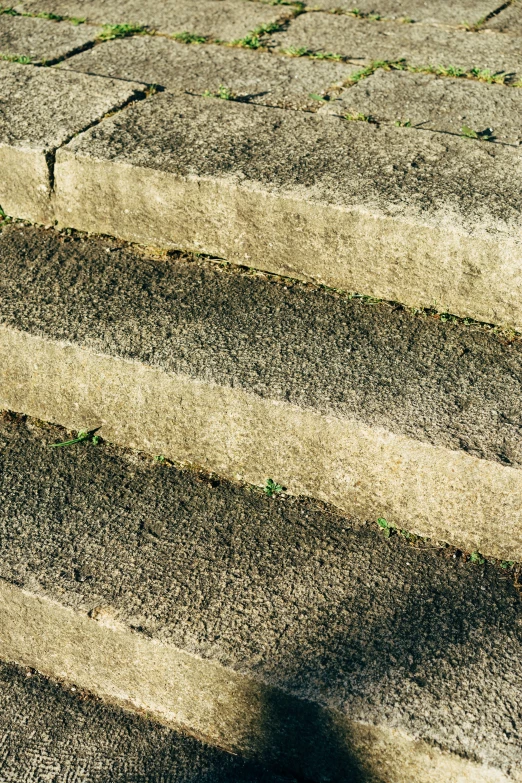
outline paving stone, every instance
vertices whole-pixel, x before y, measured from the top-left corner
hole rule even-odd
[[[498,8],[499,4],[496,0],[460,0],[454,3],[442,2],[433,2],[433,0],[386,0],[358,0],[355,7],[352,0],[308,0],[307,8],[315,8],[325,10],[337,10],[352,11],[356,7],[364,15],[372,14],[388,19],[409,20],[413,22],[419,22],[450,25],[475,24]]]
[[[516,402],[521,397],[522,347],[495,335],[394,310],[386,305],[369,305],[298,285],[294,289],[246,275],[225,273],[214,265],[143,259],[108,241],[64,241],[52,231],[5,230],[0,239],[0,390],[0,405],[80,429],[103,426],[101,433],[110,440],[261,484],[271,475],[293,492],[327,500],[349,512],[372,518],[382,516],[404,528],[509,559],[522,559],[522,472],[521,421]]]
[[[518,36],[522,36],[522,4],[519,2],[515,2],[498,14],[491,18],[485,25],[486,29]]]
[[[456,559],[422,542],[414,547],[398,534],[384,538],[376,525],[342,517],[301,498],[277,497],[174,468],[100,442],[52,450],[48,445],[68,436],[58,428],[6,416],[0,422],[1,655],[172,722],[176,720],[200,736],[293,770],[299,779],[383,783],[504,783],[521,780],[522,752],[519,707],[522,649],[522,606],[509,569]],[[115,730],[115,746],[105,752],[127,751],[131,770],[149,732],[122,716],[108,721]],[[73,748],[92,748],[97,736],[88,731],[103,708],[86,700]],[[25,708],[27,690],[41,692],[40,678],[30,678],[24,688],[17,684],[18,709]],[[161,762],[171,740],[166,731],[155,734],[156,764]],[[60,711],[54,689],[47,685],[49,712]],[[61,750],[63,734],[56,732],[50,752]],[[72,724],[79,711],[72,703],[64,726]],[[228,761],[229,769],[241,771],[241,762]]]
[[[252,102],[291,108],[317,107],[317,100],[311,99],[310,94],[322,95],[333,86],[341,86],[357,68],[342,63],[314,61],[306,58],[281,57],[249,50],[212,45],[185,45],[160,37],[145,36],[111,41],[72,58],[63,64],[64,68],[123,79],[129,79],[159,85],[170,90],[200,94],[206,91],[217,93],[221,85],[227,87],[238,98]]]
[[[80,51],[95,40],[100,29],[92,27],[68,25],[42,19],[0,14],[0,58],[27,58],[34,63],[50,63]]]
[[[145,718],[107,704],[73,686],[60,684],[22,667],[0,662],[0,777],[5,781],[20,783],[49,780],[51,775],[53,783],[69,783],[76,780],[85,783],[107,783],[111,781],[160,781],[164,783],[201,783],[205,781],[220,783],[286,783],[287,779],[270,773],[240,759]]]
[[[446,29],[424,24],[410,24],[375,22],[348,16],[317,13],[299,15],[284,32],[273,34],[272,41],[274,48],[286,49],[293,47],[339,54],[362,64],[374,60],[385,60],[394,61],[402,59],[415,66],[452,66],[467,70],[474,68],[522,74],[522,39],[489,32],[477,33]]]
[[[102,118],[106,113],[123,105],[134,96],[143,95],[142,86],[132,83],[14,63],[0,62],[0,166],[2,173],[0,180],[0,204],[6,212],[40,223],[52,222],[53,214],[51,199],[53,180],[53,163],[55,150],[76,134]]]
[[[503,325],[522,327],[522,293],[519,174],[522,160],[517,149],[412,129],[362,123],[235,102],[164,93],[132,106],[59,149],[55,170],[57,217],[61,225],[159,246],[194,250],[292,277],[298,277],[417,306],[432,306],[436,300],[438,309]]]
[[[230,41],[241,38],[260,25],[272,23],[291,14],[291,10],[283,6],[276,6],[244,0],[155,0],[144,2],[137,0],[23,0],[15,5],[16,10],[33,13],[48,12],[71,17],[84,17],[89,22],[100,24],[125,24],[129,23],[143,25],[163,33],[189,32],[195,34]]]
[[[489,128],[493,129],[495,140],[516,145],[522,142],[522,90],[515,88],[466,80],[440,77],[428,74],[418,74],[401,71],[385,71],[381,70],[322,105],[320,111],[345,116],[359,113],[372,118],[378,122],[407,122],[422,129],[461,135],[463,126],[479,132]]]

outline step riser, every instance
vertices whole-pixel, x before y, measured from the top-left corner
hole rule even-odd
[[[338,207],[295,196],[280,197],[259,185],[247,188],[198,176],[186,178],[125,164],[94,162],[63,149],[58,151],[56,166],[55,216],[60,225],[94,233],[105,234],[153,246],[178,248],[212,255],[244,265],[345,290],[358,291],[417,307],[435,307],[462,316],[522,329],[522,316],[519,312],[522,284],[520,273],[522,250],[517,240],[472,236],[444,223],[441,228],[423,221],[384,215],[377,210]]]
[[[46,675],[67,681],[110,701],[137,710],[175,727],[181,727],[220,747],[277,765],[316,781],[359,780],[362,773],[365,783],[507,783],[508,778],[498,771],[442,753],[397,731],[353,722],[335,713],[299,700],[214,664],[143,638],[119,627],[109,612],[99,622],[0,580],[0,658],[36,669]]]
[[[217,473],[261,486],[271,476],[294,494],[316,497],[363,518],[385,517],[390,523],[425,536],[448,541],[464,549],[508,559],[522,560],[522,471],[441,447],[437,447],[350,420],[335,418],[232,388],[211,384],[114,357],[108,357],[68,344],[32,336],[10,328],[0,327],[0,407],[28,414],[75,429],[102,427],[99,433],[112,442],[201,466]]]

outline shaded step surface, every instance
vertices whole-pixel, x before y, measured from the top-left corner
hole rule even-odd
[[[342,517],[311,501],[284,496],[268,497],[259,489],[237,486],[197,472],[183,470],[107,444],[84,442],[63,450],[48,447],[66,437],[64,430],[4,413],[0,433],[0,577],[0,656],[69,680],[83,687],[177,722],[209,738],[317,780],[412,781],[519,781],[521,761],[520,708],[521,606],[510,569],[470,563],[431,543],[409,542],[397,533],[385,539],[376,525]]]
[[[149,719],[107,704],[77,688],[52,681],[29,669],[2,662],[0,666],[0,779],[5,783],[51,780],[55,783],[69,783],[76,780],[86,783],[205,783],[291,783],[291,779],[272,774],[238,758],[153,722]]]
[[[370,304],[287,280],[271,280],[201,260],[154,258],[107,239],[95,240],[13,225],[0,234],[0,405],[79,429],[102,426],[101,434],[116,442],[203,466],[216,472],[262,485],[270,475],[295,494],[307,494],[375,519],[380,515],[409,530],[515,560],[522,551],[518,520],[521,512],[520,391],[522,352],[520,340],[377,303]]]

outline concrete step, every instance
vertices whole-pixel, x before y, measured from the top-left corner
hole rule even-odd
[[[518,400],[521,396],[522,342],[515,336],[374,302],[366,302],[314,287],[182,256],[155,257],[107,239],[96,240],[12,224],[0,233],[0,406],[80,430],[101,427],[100,434],[110,440],[262,486],[269,476],[295,494],[310,495],[370,519],[384,518],[404,529],[506,559],[522,559],[522,460]]]
[[[5,70],[4,100],[9,109],[0,131],[0,204],[7,214],[45,224],[53,223],[145,243],[207,253],[256,268],[423,307],[436,305],[439,310],[522,329],[520,210],[519,89],[522,38],[497,31],[469,32],[435,24],[386,21],[236,0],[211,0],[166,7],[164,3],[129,3],[90,3],[86,25],[1,14],[0,24],[9,26],[11,40],[28,25],[37,25],[43,40],[34,58],[60,60],[61,69],[28,68],[22,91],[18,86],[19,72]],[[82,70],[88,105],[69,100],[68,88],[77,89],[71,69]],[[60,16],[79,13],[86,4],[63,1],[45,12]],[[34,116],[63,130],[60,138],[43,138]],[[114,75],[127,99],[116,97],[113,78],[104,89],[98,77]],[[43,10],[38,2],[19,5],[20,12],[36,13]],[[144,101],[151,82],[166,90]],[[166,36],[206,42],[182,45]],[[112,42],[134,31],[149,34]],[[148,28],[128,26],[131,18]]]
[[[393,533],[387,538],[377,525],[342,516],[314,502],[229,483],[195,470],[181,471],[169,464],[101,442],[84,441],[65,448],[49,447],[66,439],[69,433],[38,421],[4,413],[0,427],[0,659],[27,666],[192,733],[220,747],[311,781],[362,781],[373,783],[504,783],[521,780],[522,750],[520,715],[522,613],[512,565],[467,558],[457,551]]]
[[[0,779],[5,783],[22,783],[50,781],[54,783],[114,783],[118,781],[146,783],[278,783],[291,783],[292,779],[277,775],[152,721],[146,717],[112,706],[69,684],[55,682],[27,668],[0,662]]]

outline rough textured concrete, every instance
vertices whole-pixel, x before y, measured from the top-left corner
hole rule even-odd
[[[139,0],[23,0],[15,5],[16,10],[33,13],[50,12],[66,16],[87,18],[88,22],[103,24],[122,24],[129,23],[143,25],[163,33],[186,32],[228,41],[238,40],[260,25],[272,23],[292,13],[288,8],[243,0],[149,0],[145,3]]]
[[[57,216],[62,225],[160,246],[195,250],[267,270],[419,306],[428,306],[494,323],[522,327],[522,283],[520,215],[522,200],[519,185],[522,160],[516,149],[410,129],[380,126],[235,102],[162,94],[132,107],[85,133],[58,151],[56,168]]]
[[[522,109],[522,90],[499,85],[482,83],[470,80],[444,78],[428,74],[419,74],[402,71],[379,71],[363,80],[322,106],[319,111],[341,115],[361,113],[378,122],[408,122],[422,129],[461,135],[463,125],[479,132],[489,128],[493,129],[495,141],[518,145],[522,140],[522,126],[520,120]]]
[[[490,19],[485,26],[487,29],[519,36],[522,36],[522,4],[517,0],[497,15]]]
[[[491,32],[477,33],[446,29],[426,24],[378,23],[348,16],[322,13],[311,13],[298,16],[284,32],[273,34],[272,41],[275,48],[303,47],[311,50],[337,53],[357,62],[365,63],[374,60],[386,60],[395,61],[404,58],[410,64],[417,66],[454,66],[467,70],[475,67],[499,71],[515,72],[522,76],[522,39]]]
[[[186,725],[269,759],[287,744],[287,765],[299,730],[308,752],[294,760],[293,769],[323,780],[420,781],[519,781],[522,756],[519,708],[522,611],[510,573],[497,566],[467,564],[425,544],[413,547],[397,534],[385,540],[376,527],[343,518],[302,499],[268,498],[262,493],[173,468],[107,445],[82,444],[58,451],[48,447],[67,435],[57,428],[4,415],[1,425],[0,575],[16,588],[0,582],[1,655],[100,691]],[[459,754],[452,769],[449,755],[439,768],[440,751]],[[360,774],[347,777],[351,763]]]
[[[52,779],[53,783],[70,783],[75,780],[84,783],[112,783],[117,780],[174,783],[290,783],[289,779],[273,775],[235,757],[146,719],[109,705],[73,686],[65,686],[43,677],[35,672],[12,664],[0,663],[0,776],[3,781],[22,783]]]
[[[458,0],[458,2],[433,2],[433,0],[409,0],[405,2],[401,0],[358,0],[355,6],[352,0],[308,0],[306,8],[313,9],[353,11],[355,7],[363,14],[368,15],[375,15],[388,19],[394,19],[435,24],[460,25],[464,23],[475,24],[498,8],[500,3],[496,0]]]
[[[53,212],[51,202],[54,154],[57,147],[104,116],[108,112],[123,105],[133,98],[143,94],[141,85],[75,73],[0,61],[0,204],[6,213],[41,223],[52,222]]]
[[[155,84],[170,90],[200,94],[206,91],[217,93],[222,85],[231,90],[235,97],[249,102],[293,108],[317,108],[318,102],[310,97],[310,93],[323,95],[333,87],[341,86],[357,68],[342,63],[311,60],[307,58],[281,57],[251,50],[211,45],[185,45],[160,37],[145,36],[111,41],[65,61],[62,67],[83,72]]]
[[[27,57],[34,63],[50,63],[80,51],[94,41],[100,29],[92,27],[64,25],[53,21],[41,19],[0,14],[0,57]]]
[[[521,343],[379,306],[357,303],[328,293],[227,273],[206,264],[142,260],[104,242],[84,241],[63,242],[54,232],[4,229],[1,242],[1,405],[79,428],[102,425],[106,438],[261,484],[273,474],[293,492],[312,495],[368,516],[384,516],[409,530],[451,541],[471,550],[522,558],[520,416],[514,400],[520,398]]]

